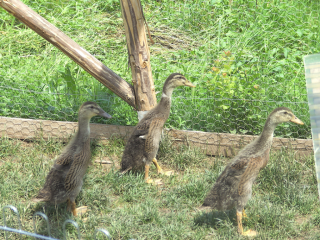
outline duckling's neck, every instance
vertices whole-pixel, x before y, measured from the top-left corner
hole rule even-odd
[[[162,109],[170,109],[171,105],[171,99],[172,93],[174,89],[175,88],[166,88],[164,87],[162,94],[162,95],[159,105],[163,106],[164,108]]]
[[[162,97],[167,97],[171,99],[172,94],[175,87],[170,84],[170,82],[166,82],[168,83],[165,83],[164,88],[163,86]]]
[[[259,138],[259,142],[262,146],[263,145],[271,146],[272,142],[273,136],[274,131],[277,125],[277,124],[272,123],[270,118],[268,118],[265,124],[262,132]]]
[[[84,143],[89,138],[90,134],[90,125],[89,127],[90,118],[79,118],[78,121],[78,131],[77,136],[79,139],[83,139]]]

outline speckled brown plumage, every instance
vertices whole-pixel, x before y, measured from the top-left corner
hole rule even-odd
[[[97,115],[108,118],[112,117],[104,111],[94,102],[86,102],[79,108],[78,123],[78,130],[74,136],[57,159],[56,159],[54,164],[47,176],[44,186],[33,200],[34,202],[45,201],[54,204],[59,204],[68,200],[68,207],[75,216],[77,214],[75,208],[75,200],[81,189],[83,182],[83,178],[89,165],[91,156],[90,145],[90,131],[89,122],[92,117]]]
[[[148,182],[148,176],[149,166],[152,161],[155,164],[159,174],[162,170],[155,159],[158,149],[162,131],[164,124],[169,117],[171,104],[171,96],[175,87],[182,86],[196,87],[186,79],[182,74],[174,73],[169,76],[165,82],[163,89],[162,97],[158,105],[147,113],[134,129],[127,143],[122,157],[121,166],[121,171],[125,172],[129,170],[141,170],[145,169],[145,178]]]
[[[268,117],[261,135],[256,139],[240,151],[231,161],[217,179],[213,187],[204,200],[203,206],[209,206],[218,210],[229,210],[236,206],[238,223],[238,230],[240,234],[251,236],[255,235],[257,232],[250,230],[243,233],[242,224],[242,214],[244,207],[249,199],[251,198],[252,189],[252,185],[261,169],[264,168],[269,160],[269,154],[272,143],[273,133],[277,125],[281,123],[290,121],[299,124],[303,124],[303,122],[297,118],[295,116],[289,108],[281,107],[274,110]]]

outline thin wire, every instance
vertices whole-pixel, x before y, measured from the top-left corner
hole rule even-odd
[[[49,240],[60,240],[55,238],[39,235],[40,234],[38,234],[25,231],[24,231],[20,229],[16,229],[4,226],[0,226],[0,230],[3,230],[7,232],[13,232],[21,235],[25,235],[40,239]]]

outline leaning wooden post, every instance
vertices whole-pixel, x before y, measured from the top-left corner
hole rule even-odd
[[[63,52],[80,66],[104,85],[120,97],[130,105],[135,108],[135,98],[132,86],[90,54],[90,53],[81,47],[57,28],[20,1],[18,0],[0,0],[0,6],[36,32]]]
[[[153,108],[156,104],[156,98],[154,85],[152,77],[151,67],[150,62],[150,54],[146,36],[144,22],[144,18],[141,5],[140,0],[120,0],[126,35],[129,58],[129,63],[131,68],[132,74],[132,81],[134,86],[136,103],[136,109],[139,111],[147,111]]]

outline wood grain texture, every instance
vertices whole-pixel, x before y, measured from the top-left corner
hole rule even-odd
[[[39,138],[47,139],[52,138],[65,139],[69,138],[73,134],[74,134],[77,128],[77,122],[52,121],[50,120],[36,120],[30,119],[14,118],[0,117],[0,133],[2,137],[7,137],[17,139],[41,139]],[[100,139],[102,140],[111,138],[115,136],[123,137],[125,138],[129,137],[134,127],[128,126],[106,125],[102,124],[98,124],[90,123],[90,138],[95,139]]]
[[[129,64],[131,68],[132,74],[132,81],[134,86],[136,101],[136,109],[139,111],[147,111],[153,108],[157,104],[156,100],[155,89],[153,81],[150,60],[150,54],[146,35],[145,30],[144,22],[144,18],[141,5],[140,0],[120,0],[126,35],[128,52],[129,58]]]
[[[187,144],[190,146],[198,147],[199,148],[208,155],[219,155],[228,157],[232,157],[236,155],[242,148],[259,136],[245,135],[241,135],[222,133],[216,133],[195,131],[173,130],[168,130],[168,133],[171,139],[177,144]],[[278,138],[274,137],[271,150],[279,150],[285,148],[292,149],[295,153],[295,157],[306,156],[313,154],[313,144],[312,139],[304,139],[282,138]]]
[[[229,157],[235,156],[236,153],[246,145],[253,141],[258,136],[205,132],[195,131],[173,130],[165,129],[166,132],[175,145],[184,144],[193,147],[199,148],[208,155],[219,155]],[[34,139],[45,138],[43,139],[56,138],[65,139],[75,132],[77,126],[77,122],[70,122],[43,120],[39,120],[15,118],[0,117],[0,133],[2,137],[7,137],[17,139]],[[283,148],[287,148],[292,149],[297,157],[302,156],[307,156],[313,154],[313,144],[312,139],[301,139],[279,138],[273,138],[272,150],[279,150]],[[90,123],[91,132],[90,137],[96,139],[105,140],[115,136],[123,137],[127,141],[133,130],[134,126],[123,126],[98,124]]]
[[[132,86],[111,70],[72,40],[60,30],[35,12],[30,8],[18,0],[0,0],[0,6],[10,13],[45,39],[51,43],[63,52],[74,61],[95,78],[125,101],[131,106],[135,108],[135,99],[134,90]]]

